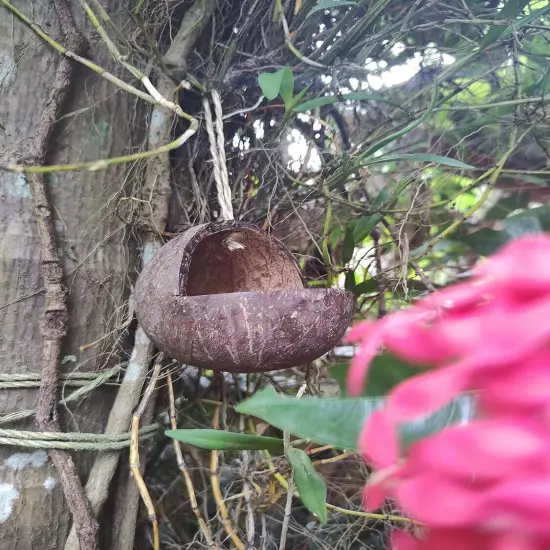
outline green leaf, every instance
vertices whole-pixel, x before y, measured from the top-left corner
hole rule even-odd
[[[373,277],[360,283],[356,285],[353,291],[357,295],[376,292],[378,290],[378,286],[376,281]]]
[[[459,235],[454,239],[464,243],[478,254],[485,256],[492,254],[505,244],[511,240],[526,235],[539,233],[545,231],[550,231],[550,206],[543,206],[541,207],[527,209],[522,212],[509,216],[501,221],[505,230],[495,230],[488,228],[484,228],[469,234]]]
[[[372,293],[380,291],[377,280],[371,277],[371,278],[361,282],[354,287],[353,292],[357,295]],[[427,290],[426,286],[420,281],[414,278],[409,278],[406,282],[407,291],[410,295],[412,292],[419,293],[426,292]],[[400,296],[404,296],[404,291],[401,285],[398,287],[391,290],[393,297]],[[388,291],[387,287],[384,291]]]
[[[309,84],[308,86],[303,89],[291,99],[291,101],[285,103],[286,111],[290,111],[294,110],[295,106],[299,103],[307,92],[310,86]]]
[[[505,231],[498,231],[488,228],[484,228],[469,234],[461,235],[456,237],[456,240],[464,243],[475,252],[480,255],[485,256],[491,255],[502,246],[508,242],[509,238]]]
[[[535,10],[528,15],[514,22],[513,27],[509,26],[505,27],[505,30],[501,36],[503,38],[514,33],[516,33],[522,28],[532,23],[550,11],[550,6],[546,6]]]
[[[337,363],[330,365],[329,370],[330,377],[338,383],[342,396],[344,396],[347,394],[346,389],[346,382],[350,365],[350,362],[343,362],[341,363]]]
[[[165,432],[165,435],[184,443],[205,449],[214,450],[266,450],[276,453],[282,453],[284,448],[282,440],[278,438],[231,432],[221,430],[203,429],[182,429],[178,430],[169,430]]]
[[[361,164],[363,166],[381,163],[402,161],[407,160],[425,162],[465,169],[474,169],[475,167],[454,159],[433,154],[427,154],[419,153],[417,154],[405,154],[382,157],[378,157],[367,161]]]
[[[292,99],[293,89],[294,84],[292,71],[288,67],[284,67],[273,73],[265,72],[258,75],[258,83],[263,93],[268,100],[273,100],[280,94],[286,104],[288,94],[290,89],[290,99]]]
[[[528,193],[518,193],[500,200],[488,211],[485,217],[486,220],[501,220],[516,210],[527,207],[528,201]]]
[[[504,5],[497,17],[494,21],[501,21],[511,19],[513,19],[518,16],[531,0],[508,0]],[[481,42],[479,47],[481,51],[496,42],[509,26],[500,24],[502,25],[491,25]]]
[[[385,398],[322,398],[304,397],[298,400],[277,394],[271,387],[259,392],[252,397],[240,403],[236,408],[237,412],[258,417],[282,430],[286,430],[295,435],[321,444],[331,445],[340,449],[357,449],[358,437],[365,421],[373,412],[383,406]],[[472,396],[461,396],[429,417],[401,426],[401,439],[404,446],[443,429],[452,424],[471,420],[475,408]]]
[[[356,284],[355,273],[354,271],[348,271],[345,276],[345,290],[351,291],[355,288]]]
[[[515,239],[527,235],[537,234],[542,232],[543,228],[539,219],[531,216],[526,216],[514,220],[510,220],[511,217],[502,222],[506,228],[505,233],[509,240]]]
[[[387,395],[390,390],[398,384],[407,379],[422,372],[422,367],[409,364],[388,353],[384,353],[375,357],[369,371],[368,383],[361,395],[364,396],[375,397]],[[342,396],[347,396],[346,385],[346,380],[349,367],[349,363],[340,363],[331,366],[329,371],[332,378],[336,380],[339,384]]]
[[[369,216],[364,216],[355,221],[353,225],[353,237],[355,244],[359,244],[363,242],[365,238],[369,236],[375,228],[377,224],[381,221],[382,215],[378,214],[374,214]]]
[[[261,73],[258,77],[258,83],[263,93],[268,100],[272,100],[276,98],[279,94],[280,86],[282,78],[282,73],[283,72],[279,71],[275,73]]]
[[[338,102],[340,100],[335,96],[325,96],[305,101],[306,102],[294,106],[293,110],[297,112],[301,113]]]
[[[292,107],[292,101],[294,93],[294,78],[291,68],[286,67],[281,69],[282,75],[279,92],[288,110]]]
[[[540,230],[545,231],[550,231],[550,206],[545,206],[526,209],[522,212],[510,216],[502,221],[509,231],[513,225],[525,223],[529,218],[537,220]]]
[[[475,398],[471,395],[463,395],[454,400],[448,405],[426,418],[409,423],[400,427],[400,434],[401,446],[404,450],[413,443],[443,430],[453,425],[470,423],[474,419],[476,411]]]
[[[307,16],[308,17],[317,12],[323,10],[337,8],[347,6],[358,6],[357,2],[350,0],[320,0],[318,4],[311,9]]]
[[[306,453],[300,449],[296,448],[289,448],[286,452],[286,457],[293,470],[293,478],[301,499],[306,508],[316,516],[323,525],[327,520],[326,502],[327,498],[327,489],[325,481],[316,471],[312,464],[310,459]]]
[[[395,197],[393,200],[389,192],[386,188],[382,188],[378,195],[372,202],[372,208],[377,209],[382,208],[389,204],[394,205],[396,201]]]
[[[353,92],[349,93],[336,96],[324,96],[308,100],[295,106],[293,110],[297,112],[304,112],[324,106],[333,104],[342,101],[340,100],[373,101],[381,102],[385,103],[400,107],[400,106],[379,95],[366,92]]]
[[[342,248],[342,264],[347,264],[352,258],[355,246],[355,242],[353,229],[351,226],[347,226],[346,229],[344,240]]]
[[[528,174],[522,174],[520,179],[524,182],[531,183],[535,185],[542,186],[548,186],[549,184],[549,180],[542,177],[535,176]]]

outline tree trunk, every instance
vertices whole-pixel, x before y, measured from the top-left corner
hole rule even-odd
[[[130,195],[136,186],[136,175],[129,166],[122,165],[105,171],[57,173],[46,177],[55,223],[57,243],[64,265],[69,307],[69,333],[64,341],[64,372],[101,370],[119,361],[129,277],[133,278],[134,253],[129,251],[129,236],[125,225],[116,214],[117,202],[122,195]],[[0,172],[0,374],[40,373],[42,346],[39,323],[44,303],[40,270],[40,245],[35,223],[31,193],[25,175]],[[70,520],[56,472],[43,450],[0,446],[0,548],[19,550],[62,548],[70,526]],[[13,16],[0,3],[0,162],[16,162],[24,158],[50,91],[59,55],[30,29]],[[70,103],[57,127],[55,143],[51,144],[48,164],[64,164],[134,153],[143,143],[143,135],[139,130],[144,124],[134,98],[82,66],[77,69]],[[102,433],[112,396],[108,389],[100,386],[92,395],[61,409],[65,431]],[[62,42],[56,13],[51,2],[14,1],[15,6],[52,37]],[[37,393],[35,389],[0,389],[0,415],[35,408]],[[105,47],[94,38],[88,57],[107,70],[129,82],[133,79],[111,59]],[[89,39],[96,36],[79,2],[69,2],[78,28]],[[109,10],[119,27],[125,25],[128,1],[109,1]],[[84,479],[94,457],[92,453],[74,453],[75,460]],[[0,425],[0,428],[34,429],[32,416],[27,421]]]

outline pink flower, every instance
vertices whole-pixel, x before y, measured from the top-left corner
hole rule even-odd
[[[528,295],[537,295],[550,292],[550,257],[548,253],[550,249],[550,234],[524,236],[520,239],[513,240],[488,260],[478,264],[474,271],[476,278],[491,278],[494,285],[504,288],[510,288],[517,293],[524,293]]]
[[[550,346],[542,348],[530,356],[523,359],[520,364],[516,363],[505,365],[494,374],[487,374],[485,379],[479,382],[484,389],[482,396],[482,402],[484,409],[495,415],[541,413],[550,421],[550,398],[549,394],[550,382]]]
[[[513,526],[515,531],[545,539],[550,545],[550,441],[548,431],[535,422],[523,422],[507,419],[482,420],[467,426],[457,426],[418,442],[410,447],[405,460],[400,460],[398,451],[392,454],[384,452],[385,469],[376,472],[365,489],[365,504],[370,509],[378,508],[385,497],[393,497],[399,502],[405,513],[439,531],[463,529],[478,536],[500,537]],[[361,445],[369,458],[380,452],[378,448],[386,446],[386,450],[395,449],[395,442],[387,446],[387,441],[396,435],[391,432],[384,434],[383,428],[392,424],[384,416],[384,411],[380,411],[367,423],[377,426],[363,431]],[[474,545],[469,550],[478,550]]]
[[[394,532],[392,539],[392,550],[399,550],[547,550],[548,541],[512,532],[506,535],[496,537],[489,533],[482,533],[460,529],[453,530],[449,529],[431,529],[423,540],[417,540],[402,532]]]
[[[359,324],[350,335],[350,340],[361,343],[351,366],[348,387],[350,393],[360,393],[366,379],[369,366],[376,354],[384,348],[406,361],[433,368],[399,384],[389,394],[384,408],[371,416],[360,434],[360,449],[376,468],[365,490],[365,506],[370,509],[379,508],[387,496],[396,499],[406,514],[424,523],[428,530],[423,538],[413,538],[401,532],[394,533],[393,550],[546,550],[550,543],[550,236],[530,236],[513,242],[474,269],[472,280],[435,293],[406,310],[394,313],[379,321]],[[451,427],[415,443],[405,450],[400,445],[399,432],[403,425],[432,413],[468,389],[478,393],[479,417],[469,425]]]
[[[441,372],[435,371],[411,380],[396,388],[390,397],[390,405],[401,420],[431,413],[465,390],[476,390],[484,392],[498,375],[502,385],[508,380],[523,378],[517,371],[526,369],[524,379],[528,381],[531,392],[548,381],[547,369],[538,360],[539,367],[533,366],[536,356],[547,357],[550,337],[550,283],[546,286],[536,275],[520,277],[509,269],[511,252],[530,265],[535,261],[528,253],[518,254],[522,249],[517,243],[513,243],[498,255],[484,263],[475,273],[484,277],[437,292],[408,309],[394,313],[375,323],[369,322],[358,324],[350,334],[350,340],[360,341],[359,350],[352,363],[348,380],[348,391],[352,396],[360,393],[373,358],[383,347],[409,363],[445,368]],[[499,392],[499,396],[489,390],[486,398],[482,397],[482,405],[505,407],[507,403],[502,396],[507,393],[511,401],[518,401],[511,392]],[[550,264],[550,238],[529,238],[524,243],[527,248],[532,242],[537,255],[541,253],[541,242],[548,248],[545,264]],[[494,264],[510,272],[516,284],[509,284],[499,273]],[[528,293],[529,281],[548,292]],[[537,403],[550,411],[550,406],[539,397]]]

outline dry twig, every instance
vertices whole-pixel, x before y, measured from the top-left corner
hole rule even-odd
[[[245,546],[237,534],[231,521],[227,507],[224,501],[220,485],[218,466],[218,451],[214,450],[211,453],[210,474],[212,490],[214,496],[221,520],[224,526],[226,532],[229,537],[238,550],[245,550]],[[220,409],[218,406],[214,413],[213,421],[212,425],[213,429],[219,429],[219,423]]]
[[[200,528],[203,534],[209,548],[217,548],[212,538],[212,534],[208,525],[204,519],[199,508],[191,476],[184,459],[180,443],[174,439],[173,445],[178,467],[183,474],[191,505],[192,510],[196,517]],[[171,374],[169,372],[167,379],[169,395],[170,411],[170,421],[172,430],[177,430],[177,421],[173,386]]]

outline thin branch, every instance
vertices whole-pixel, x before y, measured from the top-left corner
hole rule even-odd
[[[60,432],[57,407],[57,392],[62,341],[68,330],[68,314],[63,269],[57,246],[52,211],[43,176],[37,173],[30,176],[29,181],[34,203],[41,248],[41,270],[45,288],[45,304],[41,324],[41,334],[43,339],[42,378],[37,405],[36,422],[41,431]],[[51,450],[49,454],[59,474],[66,500],[73,517],[81,550],[98,550],[98,535],[99,527],[83,489],[73,459],[67,451]],[[30,156],[26,161],[30,164],[43,164],[55,129],[55,124],[63,108],[73,82],[74,65],[68,57],[64,57],[57,67],[51,93],[38,125]],[[62,32],[67,42],[75,52],[84,52],[87,43],[77,30],[65,0],[53,0]]]
[[[294,473],[291,474],[287,483],[287,498],[286,500],[284,517],[280,537],[279,550],[285,550],[289,526],[292,513],[292,506],[294,491]],[[283,434],[284,450],[286,456],[290,445],[290,431],[284,431]],[[297,392],[296,399],[301,399],[307,388],[307,384],[303,384]]]
[[[146,76],[137,69],[125,63],[123,59],[118,60],[140,80],[149,93],[145,93],[108,72],[91,61],[72,51],[74,48],[66,48],[52,38],[7,0],[0,0],[0,4],[4,6],[52,47],[66,58],[77,61],[98,74],[121,89],[155,105],[160,105],[173,111],[176,115],[189,121],[189,127],[182,135],[172,142],[152,150],[135,154],[69,165],[39,166],[19,165],[14,163],[0,164],[0,170],[22,173],[34,173],[38,174],[86,169],[92,171],[105,169],[109,166],[145,159],[160,154],[167,153],[183,145],[198,130],[198,123],[192,116],[184,112],[179,105],[166,99],[163,95],[159,93]],[[121,56],[113,42],[109,41],[108,46],[112,54]],[[91,21],[96,30],[103,29],[96,18]],[[93,12],[90,8],[88,15],[94,17]]]
[[[238,550],[245,550],[245,545],[240,539],[231,521],[227,507],[224,500],[220,485],[218,464],[219,464],[218,450],[211,451],[210,472],[210,478],[212,490],[221,521],[228,536]],[[219,429],[219,425],[220,407],[216,407],[213,418],[212,429]]]
[[[37,165],[31,166],[9,163],[4,165],[0,164],[0,170],[21,173],[39,174],[80,170],[96,171],[105,169],[110,166],[147,159],[163,153],[167,153],[183,145],[191,136],[195,134],[198,128],[198,122],[194,119],[192,119],[188,128],[183,134],[173,141],[156,149],[135,154],[75,164],[41,166]]]
[[[192,510],[196,517],[201,531],[209,548],[217,549],[212,537],[210,528],[204,519],[199,508],[191,476],[183,456],[183,454],[180,443],[175,439],[173,439],[173,444],[177,465],[183,475],[190,501]],[[176,413],[174,392],[171,374],[168,372],[167,379],[169,398],[170,424],[172,430],[177,430],[177,417]]]

